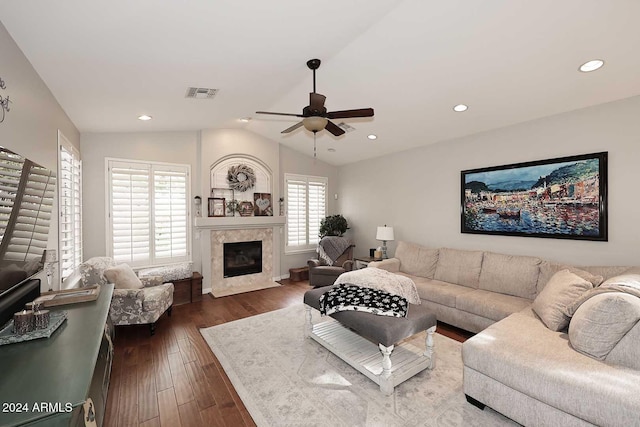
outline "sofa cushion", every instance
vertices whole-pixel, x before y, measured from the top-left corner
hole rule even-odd
[[[590,282],[571,272],[567,268],[554,274],[547,284],[534,301],[532,307],[534,311],[548,328],[554,331],[559,331],[565,329],[569,323],[569,317],[566,313],[566,307],[570,305],[593,287]]]
[[[474,291],[473,289],[468,287],[430,279],[413,276],[409,276],[414,280],[419,295],[422,300],[430,301],[450,307],[455,308],[456,304],[456,297],[461,294]],[[399,273],[405,275],[407,274]]]
[[[605,362],[623,366],[640,371],[640,357],[638,357],[638,343],[640,343],[640,321],[628,332],[626,333],[605,358]]]
[[[450,283],[478,289],[479,284],[479,279],[483,257],[483,251],[471,251],[446,248],[439,248],[438,259],[434,279]]]
[[[462,354],[464,365],[518,392],[572,415],[586,422],[578,425],[589,423],[602,426],[623,426],[638,424],[638,397],[640,393],[640,372],[607,364],[583,355],[571,348],[565,333],[551,331],[528,310],[512,315],[490,326],[464,343],[462,347]],[[504,395],[503,399],[509,399],[510,395]]]
[[[104,270],[104,276],[108,279],[110,283],[113,283],[116,289],[140,289],[144,287],[141,281],[136,275],[132,268],[127,264],[120,264],[116,266],[108,268]]]
[[[479,288],[486,290],[533,300],[537,294],[537,288],[536,288],[541,260],[535,257],[519,256],[508,255],[489,252],[485,252],[482,263],[482,267],[479,280]]]
[[[434,276],[438,259],[438,249],[431,249],[412,243],[400,241],[396,249],[394,257],[400,260],[400,272],[422,277],[433,278]]]
[[[456,308],[463,311],[497,321],[501,320],[514,313],[522,310],[531,304],[531,300],[504,294],[500,294],[489,291],[477,289],[467,293],[459,294],[456,298]]]
[[[603,271],[604,267],[576,267],[564,264],[558,264],[547,261],[543,261],[539,266],[540,270],[537,287],[538,294],[540,293],[554,274],[561,270],[567,269],[571,272],[592,283],[595,288],[597,286],[604,280],[602,275],[595,273]],[[588,271],[584,269],[593,269],[593,271]]]
[[[569,326],[569,339],[573,348],[582,353],[602,361],[629,330],[637,324],[640,319],[640,298],[628,294],[616,292],[596,295],[585,302],[578,308],[573,317]]]
[[[138,271],[138,277],[155,276],[163,276],[163,282],[168,282],[186,279],[192,277],[193,271],[193,263],[189,261],[185,262],[163,266],[142,269]]]

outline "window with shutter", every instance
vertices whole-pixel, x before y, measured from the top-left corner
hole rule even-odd
[[[327,199],[326,199],[328,179],[324,177],[316,177],[300,175],[285,174],[286,192],[287,196],[286,202],[287,237],[286,252],[307,251],[315,248],[319,240],[320,221],[326,216]]]
[[[133,266],[159,265],[188,260],[190,256],[189,223],[189,166],[168,164],[108,159],[109,205],[109,254],[118,262],[127,263]]]
[[[59,212],[59,254],[60,276],[63,283],[72,277],[82,262],[82,177],[80,153],[60,134],[58,176]]]

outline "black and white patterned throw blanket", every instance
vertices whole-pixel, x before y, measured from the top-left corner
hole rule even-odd
[[[340,284],[321,295],[319,301],[321,314],[326,315],[342,311],[361,311],[383,316],[402,317],[406,317],[408,308],[408,303],[405,298],[379,290],[347,284]]]

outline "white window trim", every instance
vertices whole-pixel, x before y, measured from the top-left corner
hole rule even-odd
[[[286,196],[288,192],[288,181],[291,180],[305,181],[308,187],[309,181],[317,181],[325,184],[325,211],[323,217],[327,216],[328,208],[328,196],[329,182],[328,177],[285,173],[284,176],[284,190],[283,192]],[[288,218],[289,206],[288,195],[285,199],[285,208],[286,216],[285,214],[286,223],[285,221],[284,252],[286,254],[291,254],[314,253],[317,248],[317,244],[310,244],[302,246],[289,246],[288,241]],[[308,208],[308,198],[307,200],[307,210]],[[308,222],[307,224],[307,234],[308,232]],[[307,216],[307,223],[308,221],[308,214]]]
[[[186,203],[187,215],[187,243],[187,254],[183,262],[192,261],[192,226],[191,187],[191,166],[187,164],[152,161],[146,161],[109,157],[105,157],[105,164],[105,224],[106,236],[105,243],[106,247],[105,249],[107,256],[113,257],[112,244],[112,234],[110,216],[111,204],[110,206],[111,188],[110,172],[109,168],[110,162],[116,162],[149,165],[154,165],[162,167],[186,167],[187,173]],[[144,268],[177,264],[181,261],[171,261],[167,262],[152,262],[142,265],[137,264],[131,265],[132,269],[137,270]]]
[[[58,180],[57,184],[58,198],[58,262],[57,264],[58,276],[62,280],[62,241],[61,237],[62,229],[60,222],[62,215],[62,208],[61,203],[62,201],[60,189],[61,181],[60,167],[62,158],[61,152],[63,148],[77,157],[80,163],[80,180],[79,184],[80,206],[80,262],[83,261],[83,249],[84,244],[83,235],[83,197],[82,193],[83,187],[83,181],[82,162],[80,153],[76,147],[72,145],[59,129],[58,132],[58,145],[57,158]],[[73,273],[61,282],[61,289],[74,288],[80,279],[79,264]]]

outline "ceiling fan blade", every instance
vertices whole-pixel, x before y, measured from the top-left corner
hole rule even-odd
[[[303,125],[303,124],[302,120],[294,125],[282,131],[281,133],[289,133],[299,128]]]
[[[323,109],[326,98],[324,95],[317,93],[314,92],[310,93],[310,103],[309,107],[311,110],[320,111]]]
[[[374,112],[373,108],[365,108],[361,109],[356,109],[339,111],[335,111],[327,113],[327,118],[332,119],[347,118],[370,117],[374,116]]]
[[[272,115],[289,116],[300,117],[304,117],[304,116],[300,114],[286,113],[272,112],[260,111],[256,111],[256,114],[267,114]]]
[[[339,136],[345,133],[345,131],[329,120],[326,125],[325,129],[331,133],[335,136]]]

